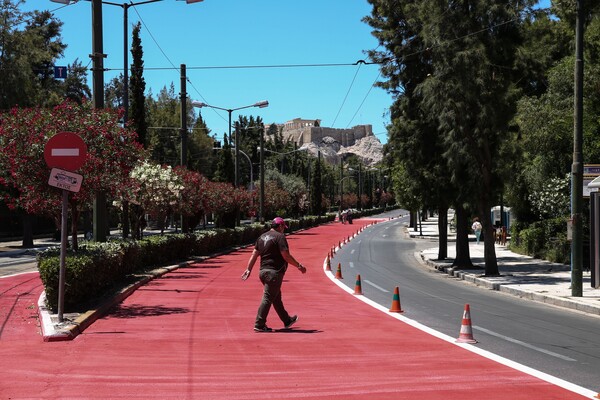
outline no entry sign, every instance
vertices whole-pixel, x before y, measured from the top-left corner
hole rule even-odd
[[[52,168],[59,168],[68,171],[75,171],[81,167],[84,163],[87,152],[87,147],[84,141],[77,134],[69,132],[61,132],[50,138],[44,148],[44,157],[48,166]]]

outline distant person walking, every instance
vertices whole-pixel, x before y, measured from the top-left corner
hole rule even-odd
[[[476,217],[472,225],[472,229],[475,235],[476,239],[476,243],[479,244],[480,240],[481,233],[482,229],[482,225],[477,217]]]
[[[258,309],[254,327],[254,332],[269,332],[273,330],[265,324],[272,304],[286,329],[290,328],[298,319],[298,315],[290,316],[284,307],[281,294],[281,287],[288,263],[298,268],[302,274],[306,273],[306,268],[301,264],[290,254],[288,244],[284,232],[287,227],[283,218],[277,217],[271,222],[271,229],[257,239],[246,269],[240,278],[245,281],[249,276],[259,255],[261,255],[259,277],[264,286],[263,297]]]

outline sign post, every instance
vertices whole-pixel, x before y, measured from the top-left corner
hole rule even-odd
[[[58,297],[58,320],[61,324],[64,319],[64,299],[66,268],[65,269],[66,259],[67,238],[68,222],[68,197],[69,191],[79,192],[83,178],[83,176],[71,172],[78,169],[84,164],[87,151],[87,147],[84,141],[77,134],[68,132],[61,132],[49,139],[44,149],[44,157],[48,166],[52,168],[49,180],[49,185],[62,189],[61,243]]]

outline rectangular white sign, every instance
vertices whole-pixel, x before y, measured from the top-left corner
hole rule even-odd
[[[51,186],[59,188],[65,190],[73,192],[79,192],[83,180],[83,176],[75,173],[55,168],[54,167],[51,171],[48,183]]]

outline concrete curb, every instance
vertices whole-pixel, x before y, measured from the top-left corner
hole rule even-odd
[[[45,290],[41,295],[38,301],[38,314],[42,331],[43,341],[48,342],[65,341],[72,340],[81,333],[94,322],[103,316],[113,307],[123,301],[139,288],[150,281],[179,268],[187,266],[198,261],[195,259],[166,267],[161,267],[140,275],[140,279],[116,292],[108,295],[101,301],[97,308],[92,309],[77,315],[74,319],[70,320],[65,318],[62,324],[54,321],[55,315],[46,306]]]

